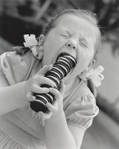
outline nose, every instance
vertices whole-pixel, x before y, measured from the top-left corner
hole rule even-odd
[[[78,47],[77,46],[77,41],[73,39],[71,39],[67,42],[67,46],[66,44],[68,50],[72,56],[76,57],[76,51]]]
[[[75,49],[73,50],[77,49],[77,45],[75,40],[71,40],[67,42],[67,47],[71,49]]]

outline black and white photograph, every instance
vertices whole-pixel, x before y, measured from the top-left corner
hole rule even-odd
[[[119,0],[0,0],[0,149],[119,149]]]

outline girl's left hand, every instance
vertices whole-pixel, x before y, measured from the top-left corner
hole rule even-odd
[[[49,91],[54,95],[56,100],[54,104],[52,106],[52,104],[48,102],[46,105],[46,106],[49,110],[50,112],[49,113],[45,113],[41,112],[38,113],[40,117],[43,117],[41,118],[46,119],[53,118],[59,115],[63,112],[63,97],[65,89],[65,86],[62,80],[61,84],[61,88],[58,92],[58,90],[54,88],[49,88]]]

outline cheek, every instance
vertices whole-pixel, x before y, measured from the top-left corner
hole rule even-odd
[[[64,40],[60,37],[58,36],[55,36],[48,38],[44,45],[44,52],[47,51],[47,53],[51,54],[51,51],[53,55],[59,52],[59,50],[63,48],[65,46],[66,42],[66,40]]]
[[[82,69],[84,68],[85,69],[89,64],[92,60],[93,58],[94,53],[93,50],[85,49],[80,49],[77,54],[78,56],[78,61],[79,65],[83,68]]]
[[[58,36],[53,35],[55,36],[50,36],[47,38],[45,43],[44,44],[44,48],[46,48],[52,50],[58,46],[59,40],[57,37]]]
[[[56,40],[55,38],[55,41],[52,37],[52,39],[48,39],[44,44],[44,60],[46,64],[49,64],[54,62],[54,58],[55,59],[58,52],[60,48],[59,41],[60,40]]]

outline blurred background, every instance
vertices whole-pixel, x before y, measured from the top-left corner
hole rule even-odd
[[[0,0],[0,54],[6,51],[11,51],[13,46],[23,45],[23,34],[34,34],[37,36],[39,36],[45,24],[50,20],[52,16],[56,14],[62,10],[68,8],[73,8],[77,9],[80,8],[92,11],[92,12],[96,13],[99,21],[99,25],[102,33],[102,50],[100,54],[100,57],[96,65],[96,66],[101,65],[105,68],[103,74],[105,78],[101,86],[97,89],[98,93],[97,100],[97,104],[100,109],[98,116],[94,119],[94,123],[87,131],[85,135],[83,140],[82,149],[119,149],[119,0]]]

